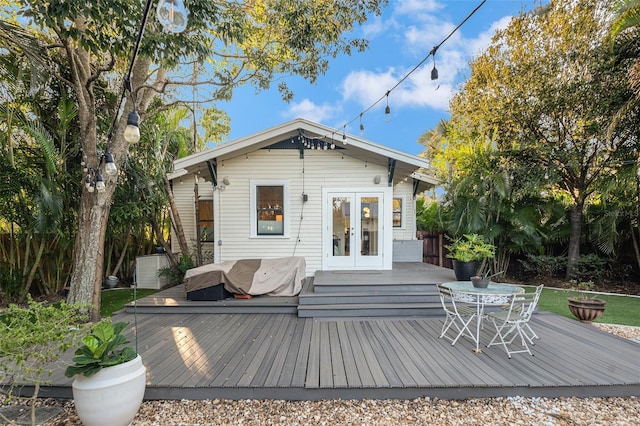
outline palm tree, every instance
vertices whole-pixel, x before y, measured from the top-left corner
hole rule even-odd
[[[629,85],[632,90],[634,95],[619,111],[611,126],[613,127],[617,125],[622,117],[628,114],[636,108],[640,103],[640,48],[638,47],[640,36],[640,0],[619,0],[617,4],[617,8],[615,17],[609,29],[609,40],[611,44],[615,46],[620,61],[632,61],[628,71],[628,77]]]

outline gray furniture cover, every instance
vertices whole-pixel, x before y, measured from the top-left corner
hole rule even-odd
[[[300,292],[306,276],[306,265],[304,257],[287,257],[274,259],[245,259],[204,265],[186,271],[184,282],[187,293],[216,285],[223,284],[225,289],[231,293],[238,294],[280,296],[295,296]]]

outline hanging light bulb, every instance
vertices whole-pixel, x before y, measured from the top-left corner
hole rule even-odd
[[[434,66],[431,72],[431,80],[437,80],[438,78],[438,71],[435,65],[435,56],[434,59]]]
[[[391,109],[390,111],[389,101],[389,97],[390,91],[387,91],[386,94],[386,100],[385,115],[390,115]]]
[[[93,193],[95,189],[95,184],[93,180],[90,180],[90,182],[87,188],[87,189],[89,193]]]
[[[90,176],[88,174],[85,178],[85,185],[87,189],[91,192],[92,180]]]
[[[106,187],[105,183],[100,173],[96,173],[96,178],[95,189],[100,193],[105,191]]]
[[[388,123],[392,121],[391,110],[389,104],[389,97],[390,91],[387,91],[386,95],[386,99],[385,116],[384,121]]]
[[[140,122],[140,117],[136,110],[129,113],[127,121],[127,125],[124,132],[124,137],[127,142],[132,143],[137,143],[140,139],[140,132],[139,128]]]
[[[188,12],[182,0],[160,0],[156,11],[158,20],[166,32],[179,33],[185,30],[188,22]]]
[[[115,164],[113,156],[109,151],[106,151],[104,156],[105,158],[105,173],[110,176],[116,175],[117,171],[117,167]]]
[[[364,131],[364,126],[362,122],[362,117],[363,113],[360,113],[360,127],[359,125],[360,131]]]

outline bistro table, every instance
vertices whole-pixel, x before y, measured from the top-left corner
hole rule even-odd
[[[476,329],[476,335],[474,339],[476,344],[475,353],[480,353],[482,352],[479,346],[479,338],[484,309],[486,305],[504,305],[508,303],[510,297],[516,294],[524,293],[524,288],[516,285],[490,282],[487,288],[482,288],[474,287],[471,281],[442,282],[441,286],[450,290],[455,301],[475,305],[477,310]]]

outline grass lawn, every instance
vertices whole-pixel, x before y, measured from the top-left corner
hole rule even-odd
[[[625,325],[640,326],[640,297],[632,297],[621,295],[606,295],[594,294],[593,296],[606,301],[606,308],[602,316],[594,322],[599,323],[618,324]],[[540,298],[538,305],[541,310],[553,312],[570,318],[575,319],[569,310],[568,305],[567,298],[576,295],[576,291],[560,289],[549,287],[545,287]]]
[[[101,317],[109,317],[114,313],[124,308],[124,305],[134,300],[134,291],[130,288],[117,288],[103,291],[101,295],[101,306],[100,313]],[[153,289],[137,289],[136,294],[137,300],[157,292],[159,290]]]

